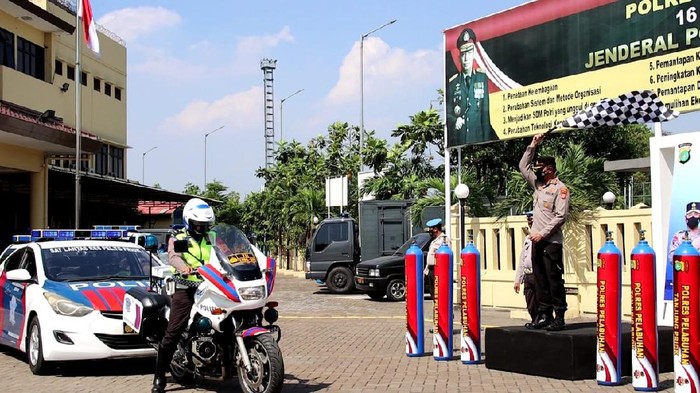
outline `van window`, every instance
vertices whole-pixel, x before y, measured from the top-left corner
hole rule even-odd
[[[327,247],[333,242],[349,241],[348,227],[346,223],[338,222],[340,223],[328,223],[323,225],[319,230],[315,240],[315,250],[316,252],[324,250]]]

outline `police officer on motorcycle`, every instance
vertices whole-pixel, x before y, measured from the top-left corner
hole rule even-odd
[[[208,262],[212,248],[208,234],[215,221],[215,216],[212,208],[204,201],[198,198],[193,198],[186,203],[183,209],[183,219],[185,227],[170,238],[168,246],[168,254],[169,264],[174,267],[183,278],[196,282],[201,282],[200,278],[191,274]],[[175,292],[172,296],[169,322],[164,336],[160,344],[157,356],[155,374],[153,384],[152,393],[163,393],[167,382],[165,374],[168,369],[180,338],[186,328],[194,301],[196,286],[177,284]],[[179,253],[175,252],[174,244],[176,240],[186,240],[188,244],[187,252]]]

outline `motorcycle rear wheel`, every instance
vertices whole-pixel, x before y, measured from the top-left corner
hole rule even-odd
[[[264,334],[245,339],[245,344],[252,368],[252,372],[247,372],[244,365],[239,361],[237,367],[237,372],[240,386],[242,391],[248,393],[277,393],[281,391],[284,378],[284,364],[281,352],[277,343],[271,335],[267,334]]]

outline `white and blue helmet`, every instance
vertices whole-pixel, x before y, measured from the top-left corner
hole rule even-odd
[[[185,205],[183,209],[183,222],[187,231],[193,232],[199,234],[204,234],[215,224],[215,215],[213,209],[204,201],[198,198],[191,198]]]

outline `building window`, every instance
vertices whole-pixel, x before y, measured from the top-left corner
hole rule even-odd
[[[108,167],[109,151],[109,147],[107,144],[103,144],[100,149],[100,150],[95,156],[95,172],[98,174],[105,175],[109,173]]]
[[[14,47],[14,34],[4,29],[0,28],[0,65],[9,67],[13,69],[15,65],[14,56],[15,52]]]
[[[87,86],[87,79],[88,77],[86,72],[81,72],[81,83],[83,86]]]
[[[118,178],[124,178],[124,149],[110,146],[109,156],[110,154],[111,175]]]
[[[44,48],[33,43],[21,37],[17,37],[17,70],[38,79],[44,80]]]
[[[99,79],[95,78],[94,77],[93,83],[93,87],[95,91],[101,91],[101,82]]]
[[[56,59],[55,62],[55,74],[59,75],[63,75],[63,64],[60,60]]]
[[[105,83],[105,88],[104,93],[109,96],[111,96],[112,89],[112,85],[108,84],[110,83]]]
[[[114,90],[115,96],[115,98],[120,101],[121,101],[122,97],[122,89],[117,87],[115,87],[115,92]]]
[[[67,78],[71,80],[75,80],[75,67],[71,65],[67,65]]]

